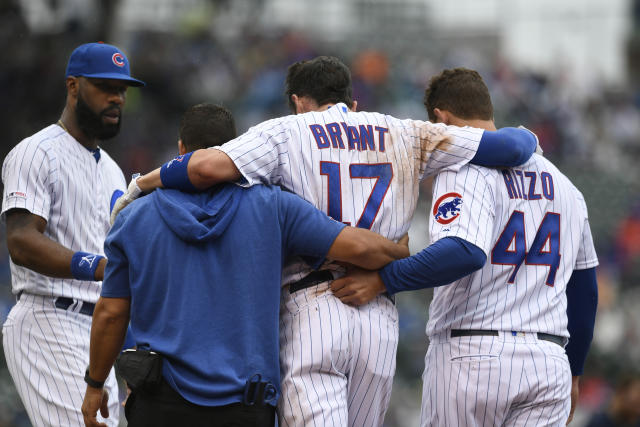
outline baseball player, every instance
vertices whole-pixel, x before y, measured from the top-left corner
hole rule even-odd
[[[363,272],[335,281],[331,286],[344,303],[360,304],[379,293],[442,286],[435,289],[426,331],[430,341],[423,374],[422,426],[497,425],[531,425],[564,426],[572,415],[578,391],[578,382],[592,336],[597,302],[595,267],[598,263],[589,227],[586,204],[581,194],[551,162],[536,154],[523,165],[513,168],[490,169],[471,165],[439,173],[434,181],[432,209],[430,213],[430,234],[433,244],[418,254],[391,264],[378,273]],[[446,70],[432,79],[424,97],[430,119],[447,124],[470,125],[495,130],[492,105],[488,90],[477,72],[465,69]]]
[[[7,243],[11,258],[12,288],[17,300],[3,326],[3,346],[8,368],[33,426],[83,426],[83,418],[79,409],[83,399],[85,369],[89,361],[89,338],[92,312],[99,295],[106,260],[101,253],[109,225],[109,209],[126,187],[123,173],[107,153],[98,146],[99,142],[117,135],[128,86],[141,86],[145,83],[131,77],[127,58],[118,47],[102,43],[88,43],[75,48],[69,59],[66,72],[67,99],[60,120],[25,139],[15,146],[4,160],[2,174],[4,189],[2,215],[7,227]],[[110,396],[108,425],[118,425],[118,394],[115,378],[112,373],[105,382]]]
[[[173,160],[157,170],[132,182],[127,193],[116,204],[113,212],[143,191],[160,186],[194,190],[225,180],[242,180],[243,185],[276,184],[301,196],[340,222],[372,230],[394,241],[406,233],[418,198],[418,182],[444,168],[457,169],[472,159],[489,164],[518,164],[527,159],[535,147],[535,137],[527,131],[512,129],[489,132],[478,129],[433,124],[425,121],[403,120],[377,113],[355,111],[356,104],[351,97],[350,70],[334,57],[318,57],[312,60],[295,63],[287,70],[286,91],[294,115],[267,121],[215,150],[198,150],[188,157]],[[279,421],[284,426],[303,425],[370,426],[381,425],[388,405],[394,371],[398,332],[396,307],[389,296],[380,296],[370,304],[356,309],[342,304],[331,293],[328,282],[342,273],[338,266],[327,265],[314,272],[301,260],[295,260],[285,268],[283,297],[281,303],[281,346],[282,398],[279,403]]]

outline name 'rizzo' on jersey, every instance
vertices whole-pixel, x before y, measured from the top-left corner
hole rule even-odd
[[[539,200],[543,197],[550,201],[554,200],[554,190],[553,179],[550,173],[546,172],[528,171],[524,171],[516,169],[502,169],[502,174],[508,193],[510,199]],[[540,181],[540,185],[536,184]]]

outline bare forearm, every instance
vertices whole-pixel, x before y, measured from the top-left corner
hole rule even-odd
[[[34,229],[23,229],[10,233],[7,238],[10,255],[14,263],[46,276],[58,278],[74,278],[71,267],[72,259],[75,252],[50,239],[40,232]],[[103,279],[106,262],[106,258],[102,258],[98,262],[93,279],[100,282]]]
[[[381,268],[395,260],[409,256],[408,250],[406,252],[399,248],[385,247],[380,248],[373,247],[365,254],[354,258],[351,262],[355,265],[365,269],[376,270]],[[401,246],[394,243],[395,246]]]
[[[36,231],[26,232],[19,237],[11,239],[11,243],[9,244],[11,257],[14,263],[44,275],[59,278],[72,278],[71,266],[71,262],[74,252]]]
[[[90,281],[99,281],[103,280],[106,260],[102,255],[79,251],[75,252],[44,235],[47,224],[45,219],[24,209],[15,208],[8,211],[6,215],[7,245],[12,261],[16,264],[32,270],[38,273],[52,277],[61,278],[72,278]]]
[[[117,312],[111,311],[105,308],[104,298],[100,298],[96,306],[93,317],[93,321],[91,331],[90,354],[90,365],[89,370],[91,378],[97,381],[104,381],[107,377],[121,349],[125,339],[129,318],[128,307],[126,313],[122,311]]]
[[[336,239],[329,252],[329,257],[342,261],[345,261],[365,269],[379,269],[394,260],[409,256],[409,250],[407,246],[401,244],[397,244],[372,231],[350,227],[345,227]]]
[[[242,176],[232,160],[226,153],[216,149],[201,149],[195,151],[189,160],[188,169],[189,179],[194,186],[199,189],[205,189],[221,182],[231,182],[239,180]]]
[[[160,175],[160,168],[153,170],[153,171],[139,177],[136,182],[138,186],[144,193],[148,193],[152,191],[157,188],[161,188],[163,187]]]
[[[391,261],[408,257],[410,256],[410,253],[408,245],[408,236],[406,243],[402,241],[395,243],[387,239],[383,239],[387,242],[384,242],[386,252],[388,256],[392,258]]]

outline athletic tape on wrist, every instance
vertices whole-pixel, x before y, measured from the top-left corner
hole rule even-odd
[[[193,153],[191,152],[186,154],[181,155],[166,163],[161,168],[160,175],[162,183],[165,188],[171,188],[189,192],[196,192],[198,191],[193,185],[189,179],[187,170],[187,166],[190,158]]]
[[[95,281],[95,272],[99,264],[100,259],[105,257],[101,255],[78,251],[72,256],[71,265],[71,273],[74,278],[80,280]]]

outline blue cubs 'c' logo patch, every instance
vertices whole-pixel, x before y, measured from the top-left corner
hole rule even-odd
[[[434,205],[433,212],[434,217],[437,222],[444,225],[452,222],[460,216],[460,207],[463,202],[462,197],[459,193],[451,192],[443,195],[438,199]]]

